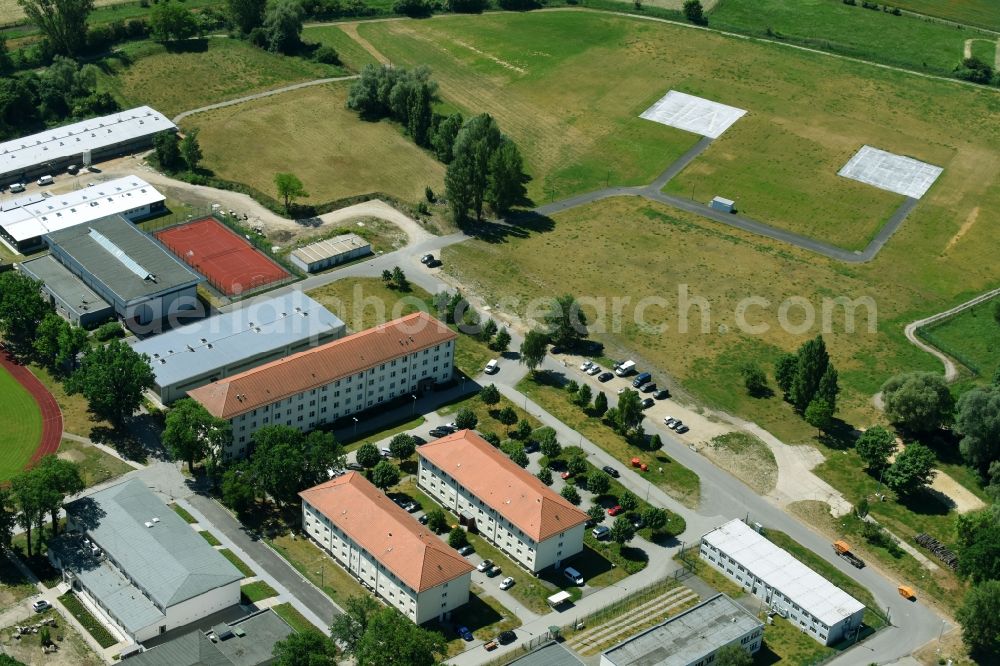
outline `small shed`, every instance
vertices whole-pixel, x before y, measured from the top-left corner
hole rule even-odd
[[[346,234],[314,243],[295,250],[290,254],[290,261],[301,269],[310,273],[317,272],[325,269],[372,253],[371,244],[356,234]]]
[[[735,202],[731,200],[719,196],[715,196],[710,203],[710,207],[713,209],[728,213],[732,213],[735,212]]]

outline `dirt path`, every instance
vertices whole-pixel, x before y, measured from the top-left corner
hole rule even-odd
[[[386,65],[391,64],[388,58],[385,56],[368,41],[358,33],[358,22],[352,23],[340,23],[335,25],[355,41],[379,62]]]
[[[192,115],[243,103],[250,101],[304,88],[330,83],[357,79],[359,75],[349,75],[349,76],[326,78],[312,80],[289,85],[274,89],[197,108],[182,112],[172,119],[173,124],[178,124],[184,119]]]

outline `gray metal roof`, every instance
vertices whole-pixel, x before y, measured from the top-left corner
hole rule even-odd
[[[243,575],[233,565],[214,549],[183,520],[152,493],[141,480],[133,479],[86,496],[66,505],[66,509],[100,548],[160,607],[166,608],[209,591],[242,579]]]
[[[65,305],[78,315],[83,315],[106,310],[110,311],[112,306],[50,255],[47,255],[21,263],[21,270],[29,276],[42,281],[46,285],[47,289],[57,296]]]
[[[631,638],[604,652],[601,658],[616,666],[686,666],[764,625],[743,607],[725,595],[720,594],[666,621]]]
[[[232,666],[232,662],[219,650],[217,646],[200,631],[194,631],[134,656],[128,658],[127,663],[131,666]]]
[[[371,247],[370,243],[357,234],[349,233],[316,242],[294,250],[291,254],[304,263],[310,264],[356,250]]]
[[[195,285],[204,280],[165,249],[149,235],[119,216],[115,215],[51,233],[45,236],[50,247],[54,245],[77,261],[99,281],[126,303],[139,299],[148,298],[164,292],[190,285]]]
[[[545,644],[526,655],[511,662],[509,666],[582,666],[583,662],[561,644],[555,641]]]
[[[321,335],[328,338],[331,332],[342,334],[345,326],[342,321],[304,293],[296,290],[288,294],[261,301],[253,301],[236,310],[201,320],[137,342],[132,345],[136,352],[147,354],[156,379],[156,384],[161,387],[184,383],[188,379],[288,346],[295,345]]]

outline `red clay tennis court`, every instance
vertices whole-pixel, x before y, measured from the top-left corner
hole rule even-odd
[[[205,218],[156,232],[155,236],[179,258],[206,277],[210,284],[228,296],[240,294],[291,276],[287,271],[253,247],[249,242],[213,218]]]

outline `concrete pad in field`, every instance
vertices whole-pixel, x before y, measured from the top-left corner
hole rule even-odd
[[[744,110],[680,92],[672,90],[642,113],[640,117],[649,120],[712,138],[717,138],[747,112]]]
[[[864,145],[837,174],[878,188],[916,199],[921,198],[944,170],[940,167]]]

